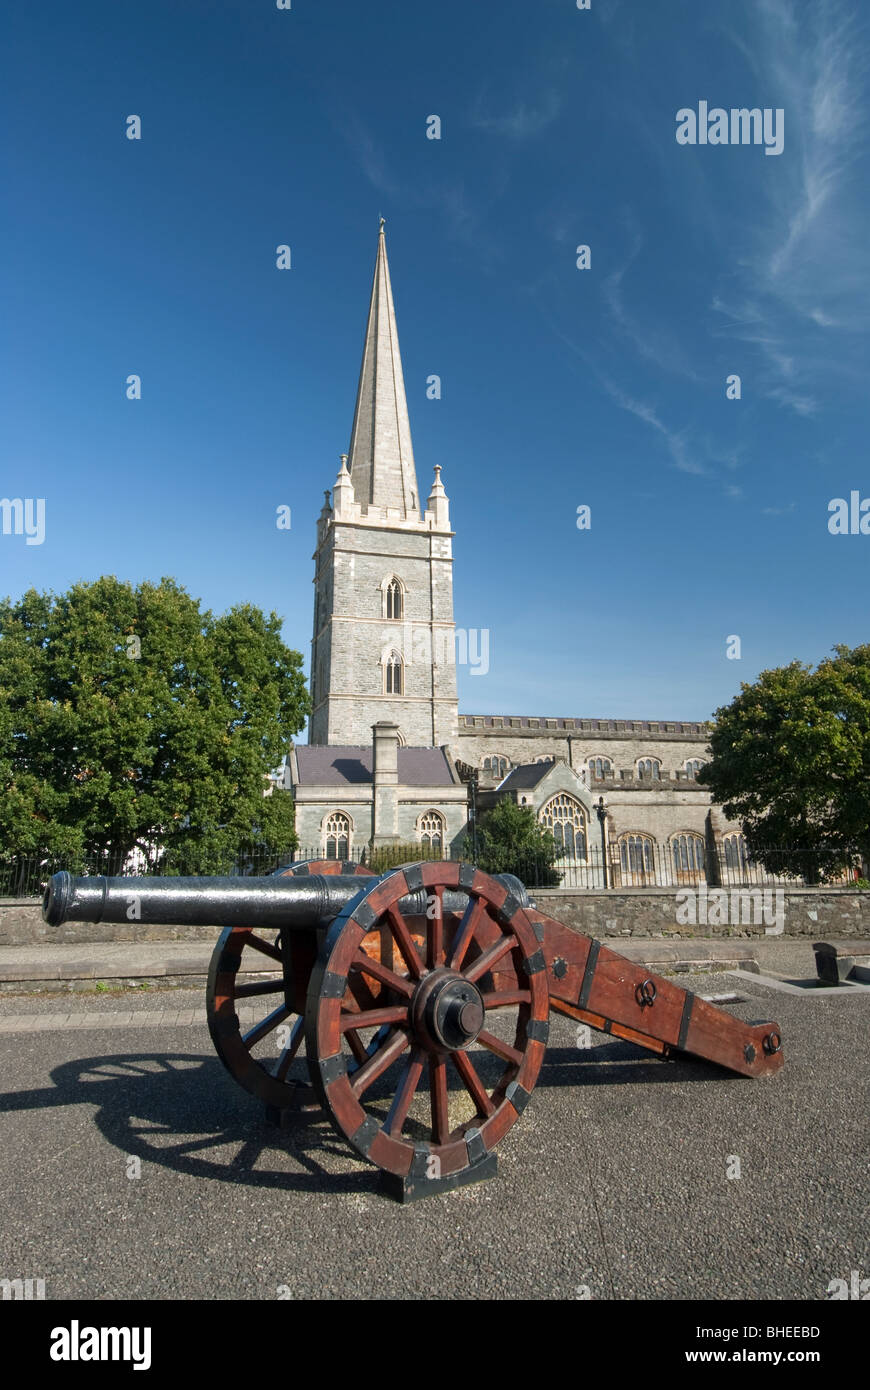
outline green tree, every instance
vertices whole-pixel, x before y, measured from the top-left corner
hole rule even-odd
[[[752,856],[772,872],[798,872],[814,882],[837,875],[857,852],[866,859],[870,856],[870,645],[849,648],[841,645],[815,669],[798,662],[762,673],[754,685],[743,684],[733,703],[718,710],[710,742],[712,757],[698,776],[730,817],[740,821]]]
[[[74,857],[93,850],[116,854],[162,845],[177,872],[228,868],[240,848],[288,849],[295,845],[291,798],[282,793],[263,798],[267,772],[281,762],[289,740],[301,727],[310,708],[299,655],[282,644],[279,617],[243,604],[216,618],[170,578],[134,587],[111,576],[76,585],[61,596],[29,590],[18,602],[0,601],[0,852]]]
[[[442,859],[442,851],[429,845],[411,842],[381,845],[369,850],[365,863],[374,873],[382,875],[403,864]]]
[[[553,867],[558,851],[552,834],[539,825],[530,809],[518,806],[511,798],[505,796],[490,810],[482,815],[478,828],[478,851],[476,861],[478,867],[489,873],[512,873],[528,885],[542,887],[557,885],[561,878]],[[472,852],[470,843],[466,842],[465,856],[470,859]]]

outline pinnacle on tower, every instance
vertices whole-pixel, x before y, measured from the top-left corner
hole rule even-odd
[[[449,518],[449,502],[441,478],[441,468],[438,464],[434,466],[434,478],[427,504],[427,511],[431,512],[436,527],[440,530],[449,530],[450,523]]]
[[[337,518],[350,515],[355,500],[353,484],[347,468],[347,455],[341,454],[341,466],[333,490],[333,497],[334,511]]]
[[[349,469],[355,498],[365,510],[368,506],[397,509],[403,519],[419,517],[420,507],[410,428],[384,234],[384,221],[381,217],[370,305],[349,452]]]

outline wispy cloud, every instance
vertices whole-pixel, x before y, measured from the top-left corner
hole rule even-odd
[[[386,149],[356,112],[346,112],[336,119],[337,127],[351,149],[357,156],[362,174],[376,191],[404,209],[429,210],[442,217],[447,236],[475,247],[485,269],[491,269],[503,259],[503,253],[492,237],[480,238],[479,230],[489,208],[504,192],[507,182],[507,171],[502,163],[491,164],[486,184],[478,184],[471,192],[463,180],[458,178],[448,181],[439,178],[404,181],[396,174]]]
[[[719,296],[713,296],[712,310],[724,318],[723,326],[713,331],[719,336],[726,336],[741,343],[755,347],[759,352],[765,365],[756,384],[759,393],[804,417],[815,414],[819,409],[817,398],[808,390],[800,389],[797,377],[811,374],[808,370],[809,365],[804,359],[800,373],[795,358],[795,338],[787,343],[784,330],[779,334],[774,326],[777,316],[771,309],[766,314],[755,304],[728,304]]]
[[[620,408],[634,415],[650,426],[664,441],[675,467],[681,471],[692,474],[704,474],[708,471],[699,461],[689,443],[688,430],[676,431],[665,424],[654,407],[627,394],[605,374],[599,370],[598,376],[610,396]]]
[[[774,237],[767,256],[767,270],[772,286],[792,308],[811,317],[825,293],[838,296],[856,274],[866,309],[867,283],[863,228],[852,225],[847,201],[858,158],[867,150],[866,31],[855,8],[847,9],[834,0],[802,10],[799,17],[793,4],[782,0],[763,0],[759,7],[761,31],[774,81],[786,95],[792,135],[800,142],[800,158],[795,161],[785,218]],[[847,251],[846,264],[836,253]]]
[[[602,294],[609,313],[611,324],[622,337],[628,340],[640,357],[662,369],[697,382],[701,379],[672,335],[664,331],[659,324],[651,325],[642,323],[638,317],[627,308],[623,291],[623,281],[642,251],[644,240],[631,215],[625,214],[631,226],[631,248],[624,263],[609,273],[602,282]]]
[[[482,100],[480,97],[468,120],[473,128],[521,142],[537,136],[557,119],[563,104],[561,97],[554,89],[544,93],[542,100],[537,104],[531,104],[521,101],[513,109],[497,114],[485,113],[482,109]]]
[[[765,507],[761,509],[762,515],[779,516],[790,515],[796,508],[796,502],[792,501],[787,506],[769,507]]]
[[[356,113],[350,113],[340,125],[341,131],[351,148],[357,153],[362,171],[369,183],[378,191],[392,198],[399,198],[401,194],[400,185],[389,169],[385,151]]]
[[[855,332],[865,332],[870,318],[870,278],[867,274],[865,216],[868,139],[868,7],[829,0],[810,6],[796,5],[793,0],[758,0],[744,9],[743,32],[724,31],[751,68],[756,84],[785,109],[786,151],[776,170],[761,169],[755,209],[755,248],[728,273],[738,292],[714,295],[713,308],[726,319],[719,333],[756,348],[764,363],[757,385],[760,393],[800,417],[817,414],[819,380],[823,373],[852,371]]]

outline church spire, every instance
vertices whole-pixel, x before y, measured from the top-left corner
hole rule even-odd
[[[348,466],[355,498],[365,508],[369,506],[398,509],[403,520],[419,516],[420,508],[408,413],[384,235],[384,221],[381,217],[369,313],[350,444]]]

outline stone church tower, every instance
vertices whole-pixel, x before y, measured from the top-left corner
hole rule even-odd
[[[562,849],[559,871],[563,888],[604,888],[735,881],[748,861],[740,826],[728,822],[697,777],[707,753],[709,727],[703,722],[566,717],[543,714],[458,714],[449,506],[438,468],[425,503],[418,489],[382,221],[350,445],[318,520],[310,690],[313,704],[308,745],[290,747],[282,784],[294,795],[300,858],[349,859],[386,844],[421,845],[421,854],[466,854],[470,810],[480,813],[506,796],[529,810]],[[512,659],[521,666],[527,654],[519,647]]]
[[[448,503],[438,467],[424,509],[418,489],[382,219],[349,452],[343,457],[330,502],[329,491],[318,522],[311,674],[312,710],[309,745],[370,745],[373,724],[388,720],[398,726],[400,744],[431,748],[456,742],[458,725],[452,583],[452,535]]]

